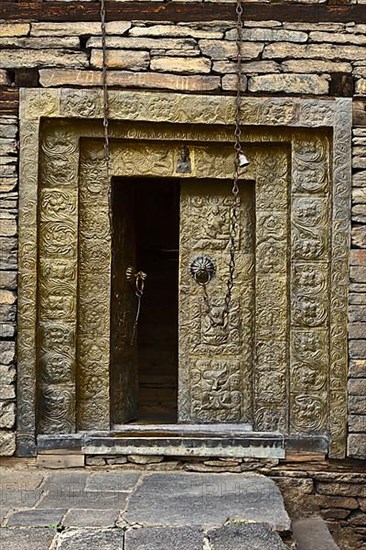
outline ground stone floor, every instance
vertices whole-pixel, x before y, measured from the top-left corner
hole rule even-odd
[[[366,508],[365,473],[360,465],[352,463],[333,464],[317,461],[305,463],[232,459],[175,459],[134,455],[110,460],[109,465],[54,469],[37,466],[34,459],[2,459],[0,487],[0,538],[9,550],[53,550],[105,548],[109,550],[184,550],[280,550],[293,549],[296,541],[298,550],[359,550],[364,549]],[[89,457],[88,463],[96,463],[96,458]]]

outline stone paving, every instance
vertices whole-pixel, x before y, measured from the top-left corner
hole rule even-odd
[[[11,470],[3,467],[0,480],[0,538],[1,548],[9,550],[90,550],[102,548],[106,550],[232,550],[282,550],[286,548],[279,534],[284,534],[290,530],[290,520],[285,510],[281,494],[273,481],[259,474],[210,474],[163,472],[104,471],[66,470],[59,471],[24,469]]]

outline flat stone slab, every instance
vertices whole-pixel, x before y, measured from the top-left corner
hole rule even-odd
[[[62,525],[66,527],[113,527],[119,515],[119,510],[111,509],[97,510],[99,509],[92,510],[70,509],[62,520]]]
[[[149,475],[145,475],[142,482],[131,496],[123,518],[132,524],[137,523],[144,526],[202,526],[209,528],[222,526],[229,518],[234,516],[243,521],[254,521],[260,523],[267,523],[277,531],[288,531],[291,525],[290,519],[285,509],[281,493],[273,481],[261,475],[253,474],[225,474],[155,473]]]
[[[92,474],[88,477],[85,487],[87,491],[114,491],[121,492],[132,491],[136,484],[140,476],[138,473],[126,472],[103,472]]]
[[[122,529],[80,529],[78,530],[74,530],[66,531],[60,535],[56,549],[57,550],[109,550],[123,550],[124,542],[124,535]]]
[[[38,505],[39,508],[60,508],[89,509],[120,509],[124,508],[129,493],[116,492],[112,491],[78,491],[75,493],[65,493],[61,492],[60,494],[54,493],[46,494],[40,501]]]
[[[340,550],[339,547],[334,540],[324,520],[319,517],[311,517],[297,520],[293,524],[293,532],[294,540],[296,541],[298,550],[323,550]]]
[[[60,524],[63,517],[67,510],[65,509],[55,509],[34,509],[15,512],[8,517],[6,524],[7,527],[18,526],[43,527],[56,526]]]
[[[56,535],[56,531],[50,528],[46,529],[42,528],[0,528],[0,534],[1,548],[8,550],[49,550],[51,544]]]
[[[203,546],[204,534],[202,530],[198,528],[182,527],[171,528],[165,527],[149,527],[151,528],[130,529],[125,534],[125,550],[202,550]]]
[[[33,507],[39,499],[41,494],[40,487],[44,479],[45,475],[40,472],[8,469],[2,468],[1,470],[0,483],[0,509],[10,509],[18,507]]]
[[[279,535],[275,532],[266,524],[255,523],[239,524],[226,525],[217,529],[211,530],[207,533],[211,550],[221,550],[225,549],[240,550],[287,550]],[[316,550],[314,545],[313,550]]]

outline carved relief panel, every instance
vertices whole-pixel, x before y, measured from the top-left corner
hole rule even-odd
[[[180,232],[179,339],[179,394],[178,412],[180,421],[201,422],[252,422],[252,397],[251,393],[252,373],[254,295],[254,193],[253,182],[248,181],[240,183],[240,209],[238,217],[235,281],[228,315],[224,314],[225,299],[229,269],[230,214],[233,204],[230,182],[196,182],[182,182],[181,195]],[[203,298],[203,289],[190,275],[190,264],[195,257],[204,255],[212,259],[216,268],[216,275],[207,287],[209,305]]]

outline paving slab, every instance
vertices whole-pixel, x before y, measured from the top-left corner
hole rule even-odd
[[[87,479],[85,488],[89,491],[132,491],[136,484],[140,476],[138,473],[130,472],[102,472],[91,474]]]
[[[279,535],[270,528],[269,524],[251,523],[239,525],[226,525],[222,527],[208,531],[207,535],[210,542],[210,546],[211,550],[221,550],[225,549],[240,550],[287,550]]]
[[[123,518],[132,524],[137,523],[143,526],[196,526],[200,525],[209,528],[222,526],[228,518],[235,516],[244,521],[252,521],[268,523],[277,531],[286,531],[290,529],[291,523],[288,515],[284,507],[283,498],[276,484],[270,479],[258,474],[227,474],[155,473],[145,475],[141,483],[132,494]]]
[[[77,529],[75,530],[66,531],[60,535],[57,543],[56,550],[123,550],[124,542],[124,535],[122,529]]]
[[[53,526],[54,527],[60,524],[63,517],[67,511],[66,509],[53,509],[38,509],[24,510],[12,513],[7,519],[6,526],[14,526],[47,527]]]
[[[49,550],[50,546],[56,535],[56,530],[49,528],[0,528],[0,534],[1,548],[5,550]]]
[[[92,510],[70,509],[62,520],[62,525],[66,527],[113,527],[119,515],[119,510],[113,509],[106,509],[102,510],[98,509]]]
[[[102,491],[78,491],[74,493],[71,491],[68,493],[50,493],[44,495],[38,504],[38,508],[58,508],[91,509],[119,509],[124,508],[127,498],[131,493],[114,491],[112,492]]]
[[[204,536],[203,530],[199,528],[181,527],[172,528],[164,527],[152,527],[128,530],[125,534],[125,546],[124,550],[202,550],[203,546]]]

